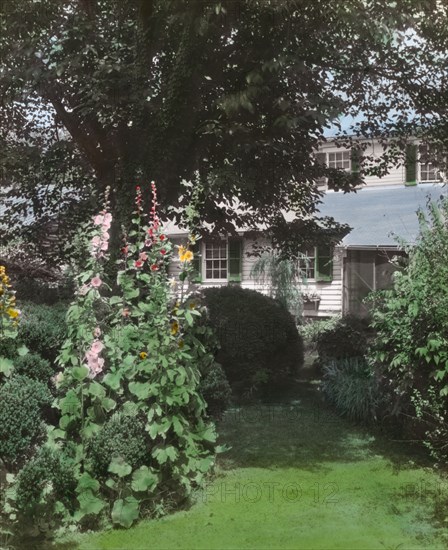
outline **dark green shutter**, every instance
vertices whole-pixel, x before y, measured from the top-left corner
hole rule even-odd
[[[316,254],[315,256],[316,260],[315,269],[316,277],[316,281],[331,281],[333,272],[332,247],[328,246],[321,246],[316,248]]]
[[[242,278],[242,243],[241,239],[234,238],[230,238],[228,242],[228,282],[241,282]]]
[[[354,174],[359,174],[360,172],[361,150],[355,148],[351,150],[351,173]]]
[[[202,283],[202,265],[201,244],[197,243],[192,247],[192,251],[194,256],[192,263],[193,270],[192,271],[192,281],[195,283]]]
[[[405,185],[412,186],[417,184],[417,146],[413,144],[408,144],[406,147],[406,162],[405,166],[406,170],[406,178]]]
[[[315,156],[316,162],[318,165],[325,166],[326,164],[326,157],[327,157],[326,153],[316,153]],[[317,178],[317,184],[320,185],[325,185],[327,180],[326,181],[326,176],[322,176]]]

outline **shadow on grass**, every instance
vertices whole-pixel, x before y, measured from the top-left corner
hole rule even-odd
[[[366,426],[341,417],[329,404],[325,402],[316,385],[309,381],[292,384],[280,399],[278,395],[268,402],[231,408],[217,426],[221,442],[231,446],[230,450],[221,456],[219,462],[222,468],[229,469],[240,467],[281,468],[285,467],[296,468],[314,472],[325,470],[329,462],[347,462],[360,461],[379,455],[389,460],[396,471],[414,464],[429,467],[431,463],[424,450],[415,446],[391,439],[391,435],[377,426]]]

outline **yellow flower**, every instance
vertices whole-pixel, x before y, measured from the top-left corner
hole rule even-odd
[[[190,302],[189,307],[192,311],[193,310],[196,308],[196,304],[194,302]]]
[[[171,323],[171,333],[172,335],[176,335],[178,333],[179,329],[179,323],[176,321],[175,321]]]
[[[184,253],[184,254],[180,256],[180,261],[183,262],[188,262],[192,261],[194,256],[192,252],[188,250]]]
[[[187,250],[185,246],[182,245],[178,247],[178,254],[181,261],[183,261],[182,258],[182,257],[186,252]]]
[[[10,308],[6,310],[6,312],[9,316],[10,318],[14,319],[18,317],[19,315],[19,311],[15,309],[11,308]]]
[[[184,345],[184,341],[183,340],[179,340],[178,345],[179,349],[183,349]]]
[[[139,355],[142,360],[146,359],[148,354],[146,353],[148,352],[141,351]]]

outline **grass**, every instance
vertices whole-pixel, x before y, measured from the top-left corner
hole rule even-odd
[[[232,445],[232,449],[220,458],[218,473],[196,497],[191,508],[158,520],[144,521],[130,530],[119,530],[79,536],[70,547],[82,550],[105,549],[167,549],[171,548],[218,549],[387,549],[448,548],[448,511],[444,512],[448,498],[448,485],[424,460],[399,444],[388,441],[380,434],[374,435],[365,429],[338,417],[320,401],[318,393],[308,384],[301,384],[299,393],[290,396],[288,403],[251,406],[230,410],[219,426],[222,441]]]

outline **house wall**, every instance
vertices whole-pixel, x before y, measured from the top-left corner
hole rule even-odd
[[[310,280],[303,284],[301,289],[304,294],[318,294],[321,298],[318,309],[309,309],[309,305],[305,307],[305,315],[313,317],[326,317],[339,314],[342,310],[342,281],[343,249],[336,249],[333,261],[333,277],[332,281],[326,282],[317,282]],[[269,291],[269,286],[255,281],[250,275],[253,268],[257,260],[257,256],[252,256],[255,243],[259,246],[268,245],[269,241],[265,238],[261,237],[257,239],[251,238],[243,238],[242,273],[241,287],[258,291],[268,295]],[[180,263],[175,254],[169,266],[169,276],[178,279],[180,271]],[[204,282],[197,286],[203,288],[226,285],[228,283],[222,282]],[[186,244],[186,237],[170,237],[174,245]]]
[[[365,176],[364,180],[366,186],[370,187],[390,185],[405,185],[405,167],[401,165],[397,167],[391,167],[389,173],[380,178],[376,176]],[[383,149],[381,145],[377,143],[373,143],[367,147],[364,154],[367,156],[372,156],[378,160],[383,155]],[[322,145],[324,146],[318,151],[327,153],[330,152],[335,152],[345,150],[330,143]]]

